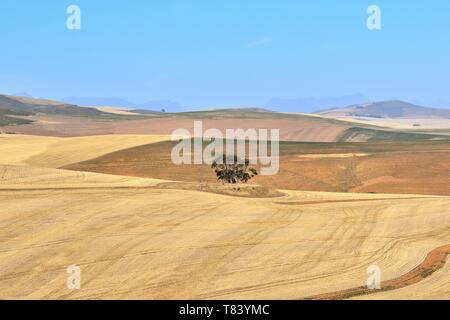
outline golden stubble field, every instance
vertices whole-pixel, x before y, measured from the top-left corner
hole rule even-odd
[[[106,136],[71,138],[17,136],[0,136],[0,298],[25,299],[301,299],[365,285],[368,276],[365,269],[374,264],[382,268],[382,280],[397,279],[419,266],[431,250],[450,244],[450,197],[441,196],[333,193],[280,190],[271,197],[253,198],[189,190],[182,185],[161,180],[56,169],[64,166],[98,157],[110,152],[168,139],[163,136]],[[450,279],[447,264],[418,283],[398,289],[353,298],[429,298],[450,299]],[[66,288],[67,268],[70,264],[81,267],[81,290],[70,290]]]

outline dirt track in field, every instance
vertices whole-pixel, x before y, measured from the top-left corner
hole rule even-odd
[[[381,288],[373,290],[368,289],[367,286],[362,286],[345,290],[308,297],[305,299],[310,300],[338,300],[347,299],[360,296],[373,294],[381,292],[391,291],[409,286],[418,283],[444,267],[448,256],[450,253],[450,245],[446,245],[435,249],[430,252],[422,263],[409,272],[399,277],[387,281],[381,282]]]

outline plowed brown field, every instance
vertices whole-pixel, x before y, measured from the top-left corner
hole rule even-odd
[[[439,141],[415,142],[343,143],[282,143],[280,149],[280,172],[273,176],[259,176],[254,181],[260,185],[280,189],[338,192],[389,193],[443,195],[450,195],[450,142]],[[69,169],[141,177],[210,183],[215,182],[215,177],[208,165],[188,165],[176,166],[171,163],[170,152],[175,143],[167,142],[141,146],[108,154],[99,158],[65,167]]]

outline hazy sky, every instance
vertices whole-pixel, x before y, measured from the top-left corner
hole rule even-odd
[[[429,104],[450,105],[450,0],[371,0],[313,0],[309,1],[219,0],[144,0],[74,0],[68,1],[42,0],[38,1],[2,0],[0,6],[0,93],[26,92],[34,96],[58,99],[69,96],[92,97],[117,97],[137,102],[162,99],[177,101],[187,106],[208,107],[263,105],[271,98],[291,99],[312,97],[323,98],[359,94],[374,100],[396,98]],[[372,4],[378,4],[382,11],[382,31],[371,31],[366,28],[367,7]],[[81,8],[81,30],[66,29],[67,7],[73,3]]]

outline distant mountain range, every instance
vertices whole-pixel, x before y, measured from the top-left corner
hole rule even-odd
[[[304,112],[309,113],[318,110],[326,108],[338,107],[352,105],[361,103],[371,100],[366,97],[360,94],[354,94],[352,95],[346,95],[337,97],[317,98],[304,98],[292,99],[274,98],[268,101],[265,106],[267,108],[283,112]]]
[[[327,109],[314,112],[316,114],[331,118],[342,117],[396,118],[439,118],[450,119],[450,109],[440,109],[420,106],[398,100],[376,102],[350,105],[346,107]],[[0,94],[0,114],[4,116],[26,116],[33,115],[37,113],[52,115],[77,116],[98,117],[111,117],[111,113],[105,112],[93,107],[81,107],[77,104],[44,99],[37,99],[26,96],[13,96]],[[162,108],[167,113],[176,113],[180,112],[189,113],[195,113],[195,111],[185,112],[177,102],[164,101],[152,101],[147,103],[135,105],[131,103],[126,106],[133,112],[144,115],[163,115]],[[269,112],[274,114],[278,112],[260,108],[223,108],[214,110],[225,114],[265,112]],[[100,106],[111,105],[112,102],[120,103],[130,103],[125,100],[83,100],[72,99],[71,101],[83,102]],[[197,112],[210,112],[213,110],[201,110]],[[299,110],[292,110],[292,112],[299,112]]]
[[[264,119],[290,133],[284,135],[287,140],[310,141],[367,141],[390,140],[440,140],[450,138],[444,135],[415,132],[399,132],[391,129],[385,130],[386,126],[368,123],[356,123],[355,118],[363,117],[382,118],[424,118],[429,117],[443,119],[450,119],[450,110],[422,107],[401,101],[386,101],[326,110],[318,112],[320,116],[296,112],[292,113],[284,113],[258,108],[227,108],[174,113],[136,109],[121,113],[119,108],[110,108],[83,107],[58,101],[4,95],[0,95],[0,133],[14,133],[70,136],[108,134],[117,129],[122,133],[149,134],[165,132],[169,134],[171,125],[174,129],[183,122],[175,122],[171,120],[220,119],[228,119],[233,121],[222,123],[222,127],[234,123],[242,128],[253,126],[253,121]],[[140,120],[131,123],[123,120]],[[157,126],[161,131],[153,131]],[[152,121],[159,118],[162,122]],[[86,125],[88,119],[91,125]],[[113,120],[115,125],[110,126]],[[359,121],[368,119],[356,119]],[[344,119],[335,119],[340,117]],[[449,122],[445,120],[440,122]]]
[[[386,101],[363,104],[357,104],[346,107],[321,110],[314,113],[317,114],[329,117],[358,117],[381,118],[441,118],[450,119],[450,109],[441,109],[419,106],[406,102],[398,100],[392,100],[390,101]]]

